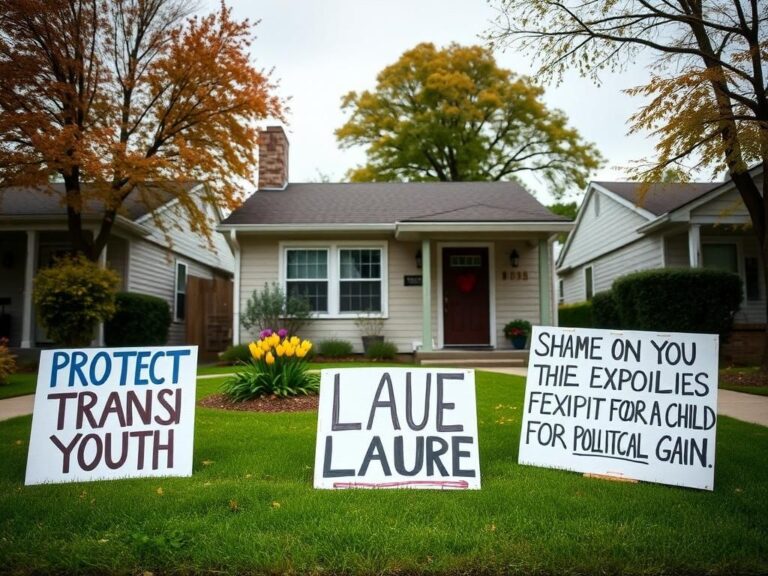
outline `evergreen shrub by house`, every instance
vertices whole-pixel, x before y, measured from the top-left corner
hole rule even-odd
[[[612,291],[605,291],[594,295],[592,301],[592,320],[594,328],[611,329],[616,329],[621,328],[621,322],[617,306],[616,300]]]
[[[94,336],[96,325],[111,318],[116,309],[115,300],[115,293],[118,283],[118,276],[114,271],[103,268],[83,256],[60,258],[53,266],[40,270],[35,277],[33,293],[33,298],[39,320],[46,330],[49,337],[58,344],[70,347],[83,347],[89,345]]]
[[[349,341],[337,339],[329,339],[320,342],[318,346],[318,354],[324,357],[331,358],[342,358],[350,356],[353,354],[353,346]]]
[[[560,327],[583,328],[590,328],[593,326],[592,311],[592,303],[588,301],[569,304],[563,304],[558,307],[558,323]]]
[[[395,344],[385,341],[380,342],[374,342],[368,345],[368,349],[366,352],[366,357],[375,360],[391,360],[395,358],[397,354],[397,348]]]
[[[248,361],[252,358],[249,348],[247,344],[237,344],[229,347],[219,355],[219,359],[223,362],[230,364],[234,364],[243,363]]]
[[[116,303],[117,309],[114,316],[105,324],[105,341],[107,345],[116,347],[127,346],[156,346],[163,345],[167,342],[169,329],[171,322],[170,308],[167,302],[160,298],[148,295],[126,292],[116,294]]]
[[[665,269],[642,271],[618,278],[614,281],[612,291],[616,300],[622,329],[680,332],[710,333],[726,336],[731,329],[734,315],[738,310],[742,299],[742,284],[739,276],[728,272],[706,269]]]

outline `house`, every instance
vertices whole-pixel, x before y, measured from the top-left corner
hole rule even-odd
[[[199,342],[206,330],[199,322],[212,322],[211,331],[222,339],[230,336],[231,308],[220,309],[218,323],[225,328],[216,330],[214,314],[203,316],[192,301],[211,300],[205,293],[211,289],[231,295],[231,279],[234,267],[233,254],[225,238],[215,232],[210,243],[199,233],[191,230],[170,187],[166,186],[146,195],[154,199],[156,208],[150,211],[145,204],[129,196],[115,222],[112,236],[101,256],[101,262],[119,274],[120,290],[157,296],[169,303],[173,318],[168,341],[170,345],[186,343],[210,344],[218,348],[227,343]],[[37,270],[51,264],[54,258],[68,251],[69,246],[63,184],[54,184],[44,187],[13,187],[0,190],[0,336],[9,337],[11,347],[33,348],[50,344],[43,328],[36,323],[32,295],[33,279]],[[84,210],[84,226],[96,231],[101,209],[93,203]],[[204,192],[204,184],[191,182],[178,185],[197,198]],[[222,219],[217,209],[205,208],[211,227],[215,227]],[[103,333],[99,332],[97,343],[103,344]],[[164,232],[157,223],[164,222]],[[191,313],[190,306],[196,307],[195,314]]]
[[[508,321],[519,318],[546,325],[554,323],[552,245],[558,234],[570,230],[572,222],[551,213],[518,184],[509,182],[347,183],[288,183],[288,141],[282,128],[272,126],[260,134],[260,172],[258,189],[219,226],[235,247],[235,301],[234,341],[246,342],[257,335],[243,332],[238,317],[253,292],[274,281],[288,294],[307,297],[315,317],[301,335],[318,341],[332,338],[348,340],[361,352],[361,334],[355,322],[360,315],[373,314],[383,319],[383,335],[403,353],[449,348],[509,348],[502,331]]]
[[[647,269],[670,267],[710,267],[734,272],[741,276],[744,288],[744,299],[735,319],[736,325],[763,327],[766,320],[766,288],[764,284],[758,242],[751,230],[750,217],[734,185],[730,181],[722,183],[683,183],[653,184],[641,195],[641,184],[626,182],[591,182],[576,218],[575,225],[557,261],[559,303],[571,303],[590,299],[596,293],[610,289],[615,278],[632,272]],[[752,176],[762,187],[763,169],[759,166],[752,170]]]

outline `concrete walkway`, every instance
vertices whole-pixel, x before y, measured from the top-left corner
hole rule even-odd
[[[757,424],[768,427],[768,397],[741,393],[720,389],[718,393],[718,414],[729,416],[743,421]],[[34,395],[28,395],[14,398],[0,400],[0,421],[33,413]],[[495,368],[489,371],[526,377],[528,369],[513,367],[511,368]],[[209,375],[199,376],[198,379],[204,379],[222,377],[221,373],[216,375]]]

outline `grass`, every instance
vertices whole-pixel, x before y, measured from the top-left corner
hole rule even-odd
[[[30,394],[34,394],[36,385],[37,376],[37,372],[23,372],[10,375],[7,383],[0,385],[0,399],[16,397]]]
[[[748,367],[728,367],[720,370],[719,379],[719,388],[750,394],[762,396],[768,396],[768,379],[764,375],[760,373],[760,368],[756,366],[750,366]]]
[[[715,491],[708,492],[649,484],[634,485],[587,479],[574,473],[516,465],[523,396],[523,378],[479,372],[477,376],[478,418],[483,490],[467,492],[401,491],[314,491],[312,485],[316,415],[312,413],[272,414],[228,412],[199,408],[196,417],[194,475],[190,478],[152,479],[26,487],[22,486],[31,417],[0,422],[0,571],[17,574],[137,574],[148,570],[156,574],[467,574],[755,574],[768,572],[768,429],[722,417],[719,421]],[[198,382],[199,397],[218,391],[219,378]]]

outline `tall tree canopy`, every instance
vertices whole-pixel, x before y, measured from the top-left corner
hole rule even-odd
[[[766,66],[768,55],[768,3],[763,0],[630,0],[619,2],[595,2],[584,0],[492,0],[500,10],[496,28],[489,33],[492,40],[524,50],[540,61],[542,73],[558,80],[568,68],[596,77],[602,69],[621,69],[643,50],[656,54],[648,83],[629,91],[651,98],[631,119],[634,130],[651,129],[658,137],[656,157],[640,165],[639,173],[647,181],[661,181],[669,168],[679,171],[709,167],[715,172],[726,171],[738,190],[749,212],[761,249],[765,285],[768,286],[768,177],[757,184],[748,172],[749,165],[768,161],[768,108]],[[762,367],[768,370],[768,339]]]
[[[106,243],[122,204],[132,193],[152,208],[159,201],[153,194],[174,192],[194,229],[209,233],[201,206],[174,182],[196,180],[209,183],[204,202],[231,207],[236,203],[236,181],[253,176],[256,136],[253,121],[281,114],[281,104],[268,77],[254,67],[247,56],[255,24],[235,21],[223,2],[218,12],[201,18],[192,16],[191,4],[184,0],[0,0],[0,185],[37,185],[64,180],[69,231],[74,249],[95,260]],[[103,217],[95,236],[83,230],[83,207],[92,203],[103,207]]]
[[[568,126],[566,117],[561,111],[548,109],[541,101],[543,90],[529,79],[499,67],[491,53],[483,47],[452,44],[440,51],[431,43],[422,43],[404,53],[399,60],[378,73],[376,91],[351,92],[343,98],[343,108],[351,112],[350,119],[335,133],[343,146],[367,145],[368,164],[351,171],[348,176],[354,181],[430,180],[453,181],[495,181],[513,178],[522,171],[535,172],[552,185],[552,192],[562,193],[567,186],[585,186],[589,173],[601,163],[601,157],[594,146],[583,141],[576,130]]]

